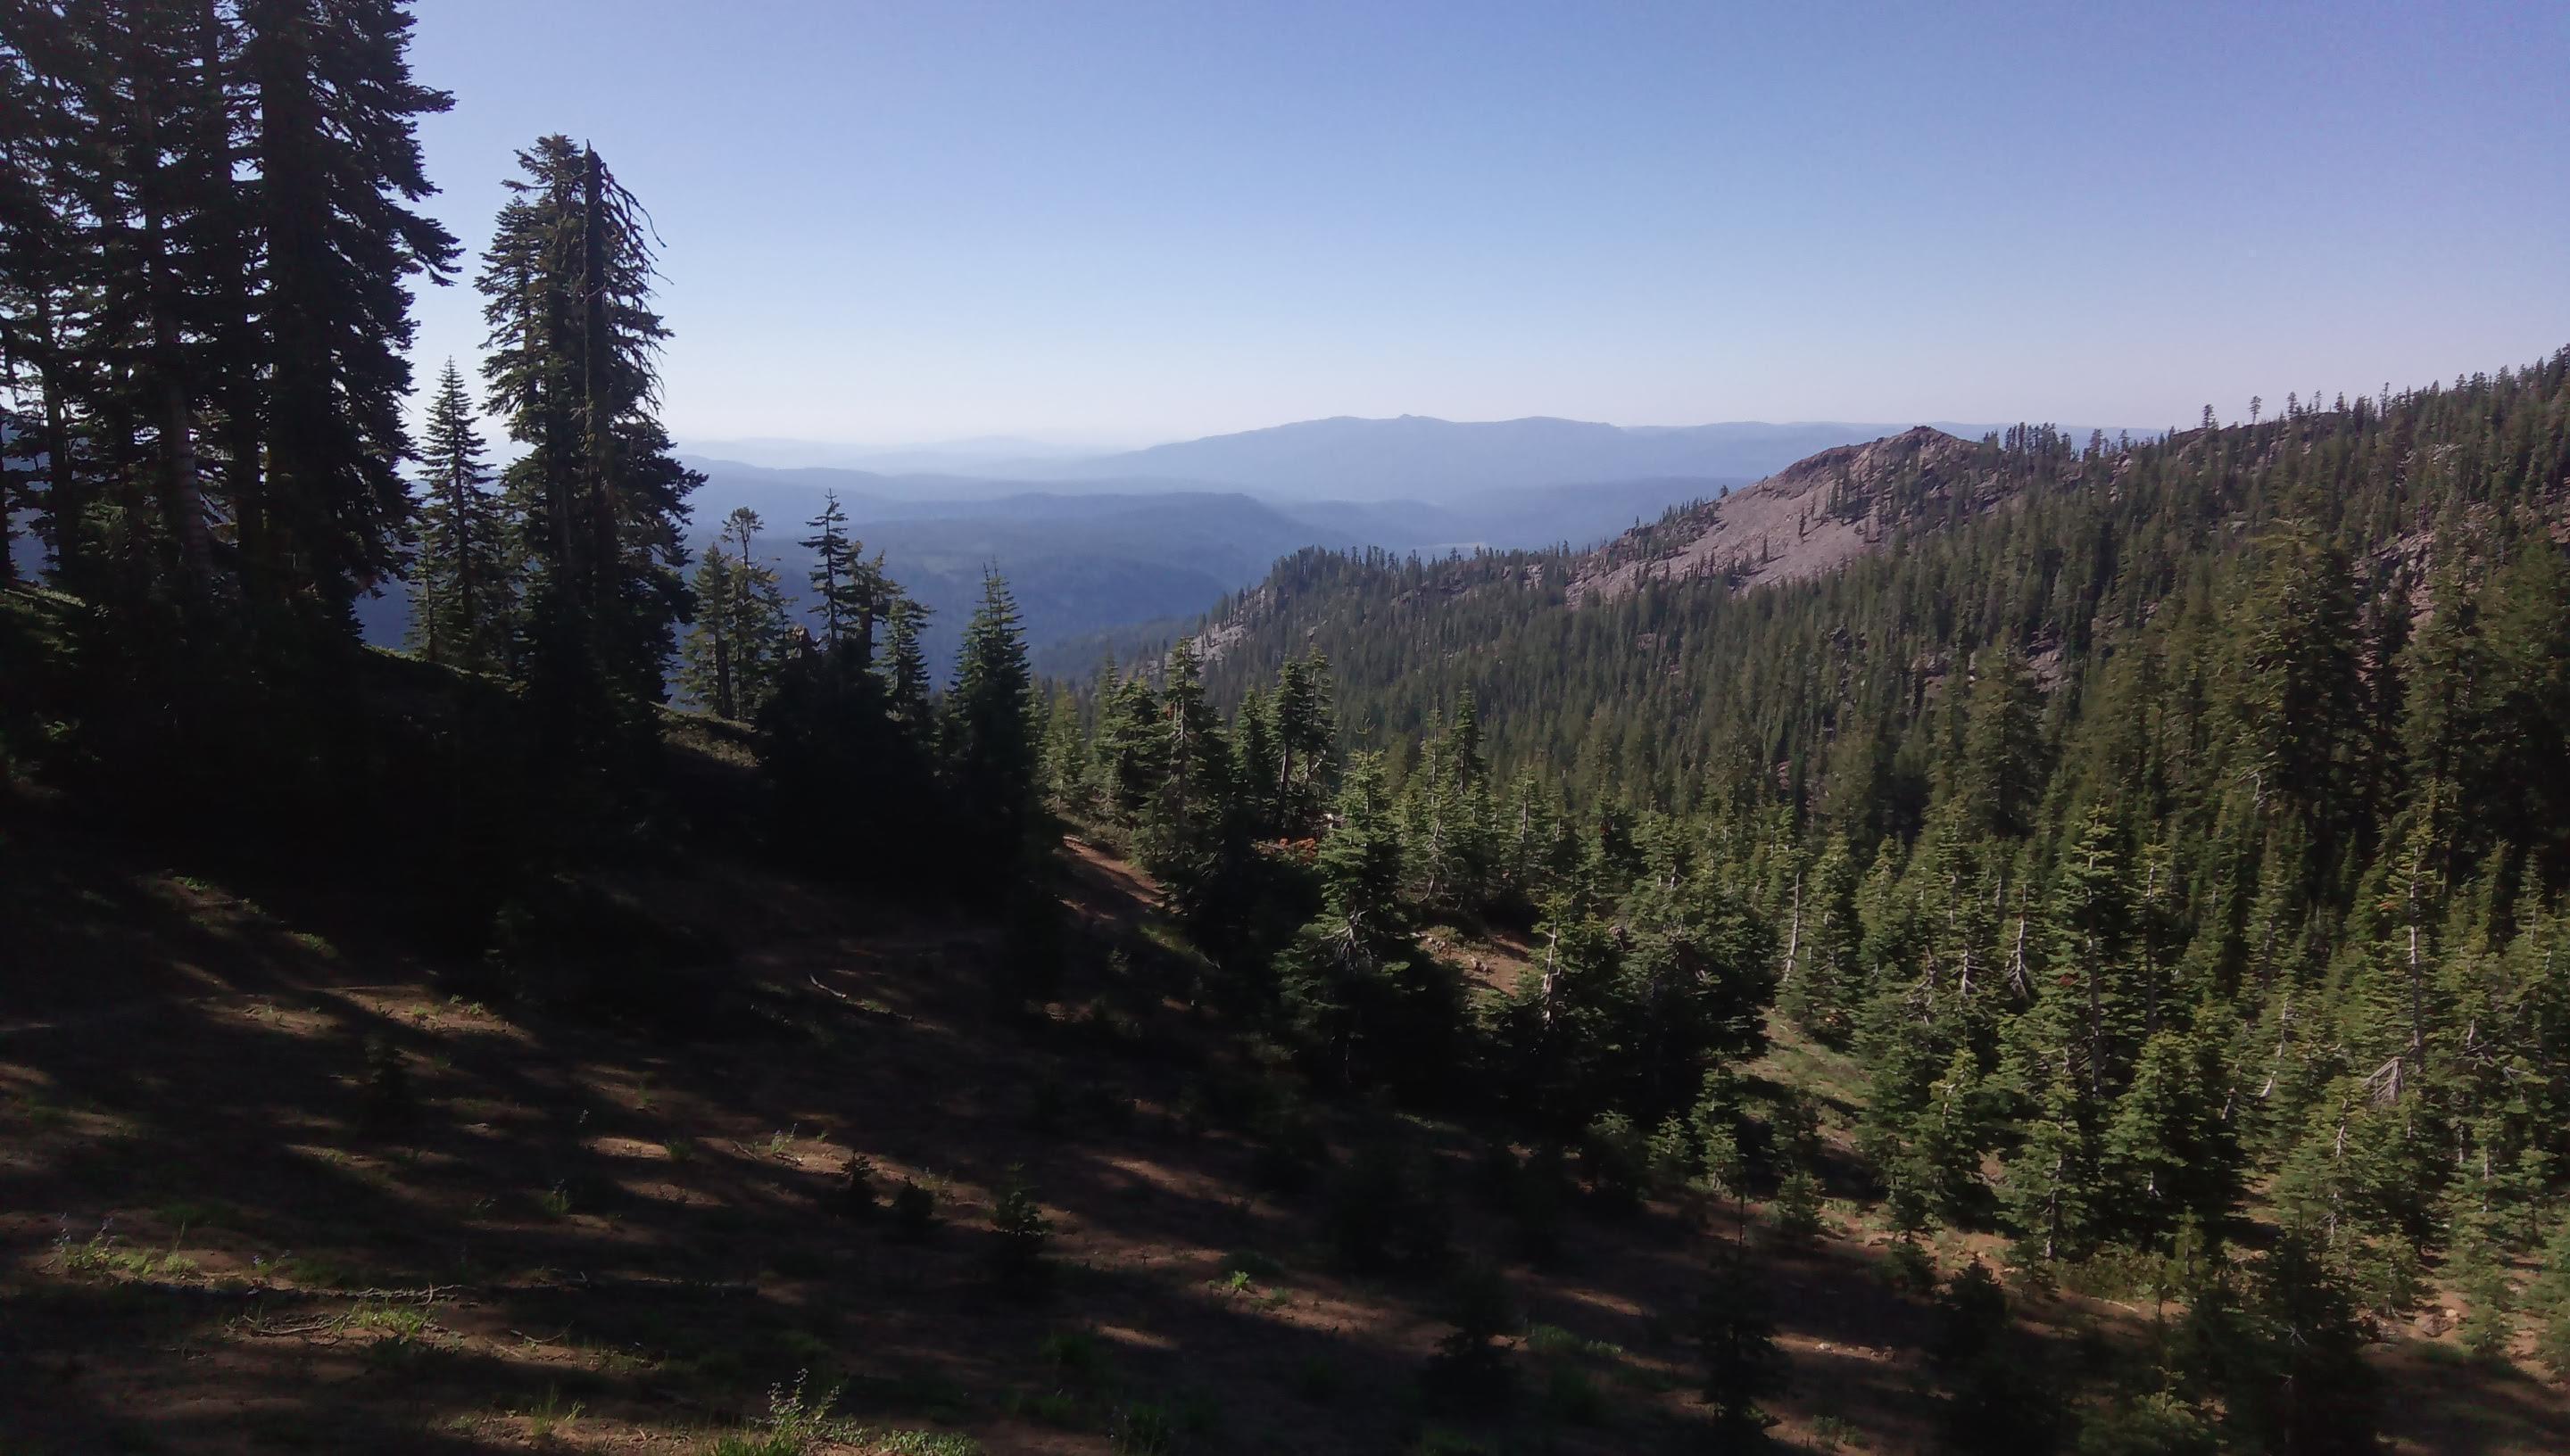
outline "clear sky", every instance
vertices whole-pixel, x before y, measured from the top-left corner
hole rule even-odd
[[[479,254],[517,146],[546,130],[592,141],[652,212],[665,245],[666,421],[680,438],[760,436],[894,444],[1003,432],[1136,444],[1328,415],[1564,416],[1639,425],[1738,420],[2042,420],[2158,427],[2294,390],[2355,391],[2523,362],[2570,339],[2570,3],[2157,5],[1427,3],[1278,4],[781,0],[422,0],[413,64],[457,109],[422,126],[439,215]],[[478,298],[463,284],[423,299],[422,373],[479,348]]]

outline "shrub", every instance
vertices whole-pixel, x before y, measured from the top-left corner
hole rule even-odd
[[[2000,1283],[1977,1259],[1948,1279],[1937,1297],[1928,1357],[1937,1388],[1937,1419],[1946,1444],[1957,1451],[2036,1451],[2052,1449],[2058,1438],[2062,1406],[2044,1368],[2014,1334],[2011,1314]]]
[[[2514,1332],[2512,1291],[2503,1263],[2488,1236],[2466,1236],[2452,1261],[2452,1274],[2466,1302],[2461,1331],[2463,1347],[2476,1359],[2489,1362],[2503,1359]]]
[[[1544,1398],[1545,1411],[1554,1418],[1574,1424],[1589,1425],[1598,1423],[1605,1414],[1604,1394],[1587,1373],[1573,1364],[1554,1364],[1547,1374]]]
[[[384,1136],[407,1130],[415,1121],[417,1108],[407,1069],[399,1051],[381,1035],[369,1035],[363,1043],[363,1057],[366,1070],[361,1125],[369,1135]]]
[[[1105,1371],[1103,1358],[1093,1333],[1074,1330],[1048,1335],[1039,1345],[1039,1356],[1047,1364],[1065,1376],[1084,1382],[1095,1379]]]
[[[890,1204],[894,1234],[905,1242],[922,1242],[934,1232],[937,1220],[934,1194],[905,1177],[895,1188]]]
[[[1336,1363],[1320,1355],[1307,1355],[1296,1366],[1293,1381],[1295,1391],[1305,1399],[1317,1403],[1325,1403],[1336,1396],[1343,1384],[1341,1373]]]
[[[1053,1223],[1042,1211],[1020,1167],[1012,1166],[1005,1189],[994,1208],[992,1226],[997,1238],[994,1256],[994,1269],[1003,1287],[1020,1294],[1032,1293],[1047,1283],[1052,1270],[1045,1253],[1053,1234]]]
[[[1620,1358],[1625,1351],[1610,1343],[1581,1336],[1569,1330],[1551,1324],[1536,1324],[1529,1327],[1525,1337],[1525,1346],[1530,1352],[1547,1358],[1564,1359],[1583,1356],[1607,1359]]]
[[[1781,1182],[1771,1210],[1780,1236],[1792,1247],[1807,1247],[1818,1237],[1823,1226],[1821,1196],[1818,1181],[1807,1169],[1796,1169]]]
[[[1699,1143],[1701,1174],[1697,1185],[1712,1196],[1733,1200],[1745,1199],[1747,1191],[1747,1163],[1736,1135],[1728,1126],[1716,1125],[1701,1135]]]
[[[1406,1166],[1400,1152],[1383,1144],[1361,1149],[1336,1181],[1326,1217],[1329,1240],[1341,1265],[1356,1272],[1378,1272],[1398,1267],[1430,1271],[1442,1267],[1451,1249],[1452,1221],[1443,1197]]]
[[[1226,1412],[1219,1399],[1207,1392],[1198,1390],[1185,1392],[1175,1400],[1172,1407],[1172,1418],[1178,1431],[1188,1436],[1207,1437],[1217,1434],[1226,1422]]]
[[[1513,1208],[1516,1242],[1521,1256],[1537,1266],[1550,1266],[1561,1258],[1566,1221],[1566,1185],[1560,1152],[1547,1146],[1527,1160],[1514,1184]]]
[[[1038,1082],[1030,1095],[1029,1124],[1036,1132],[1050,1137],[1061,1129],[1067,1104],[1065,1088],[1057,1078],[1049,1075]]]
[[[1475,1165],[1475,1184],[1494,1208],[1503,1211],[1513,1210],[1524,1165],[1513,1147],[1503,1139],[1493,1139],[1484,1145]]]
[[[1646,1140],[1629,1117],[1619,1112],[1608,1112],[1593,1119],[1581,1136],[1581,1160],[1598,1203],[1611,1210],[1627,1211],[1637,1206],[1649,1174],[1649,1148]]]
[[[1028,1002],[1049,1000],[1058,990],[1069,954],[1068,927],[1060,903],[1041,885],[1028,885],[1011,897],[1004,918],[1001,949],[1005,971],[995,984],[1004,1009],[1016,1010]]]
[[[2193,1407],[2166,1393],[2149,1393],[2134,1399],[2117,1399],[2091,1412],[2082,1424],[2075,1447],[2077,1456],[2215,1456],[2221,1447],[2214,1430]]]
[[[1715,1258],[1713,1281],[1698,1304],[1696,1337],[1704,1362],[1703,1399],[1714,1408],[1714,1428],[1726,1450],[1759,1449],[1775,1420],[1761,1402],[1785,1388],[1788,1365],[1777,1343],[1767,1290],[1747,1258],[1745,1247],[1737,1246]]]
[[[1779,1166],[1787,1168],[1809,1168],[1818,1160],[1821,1149],[1820,1116],[1818,1105],[1811,1097],[1797,1089],[1788,1088],[1778,1095],[1771,1117],[1769,1142],[1771,1154]]]
[[[1147,1403],[1136,1403],[1124,1407],[1117,1412],[1110,1435],[1110,1450],[1117,1456],[1165,1456],[1174,1446],[1174,1425],[1168,1412],[1163,1406]]]
[[[862,1154],[851,1154],[834,1191],[832,1206],[841,1217],[857,1220],[871,1220],[880,1209],[879,1198],[875,1185],[876,1169],[871,1159]]]
[[[716,1033],[739,1015],[716,971],[732,957],[729,947],[698,927],[663,920],[632,897],[569,877],[532,880],[495,914],[491,951],[506,986],[554,1002],[633,1022],[658,1034],[681,1039]]]
[[[1496,1342],[1516,1319],[1505,1281],[1498,1272],[1483,1265],[1464,1270],[1449,1287],[1445,1319],[1453,1328],[1440,1339],[1422,1382],[1433,1400],[1454,1405],[1504,1398],[1510,1383],[1503,1352]]]
[[[1227,1256],[1220,1271],[1227,1277],[1236,1275],[1259,1280],[1272,1280],[1282,1275],[1283,1269],[1277,1261],[1262,1253],[1244,1250],[1234,1252]]]
[[[1914,1239],[1905,1236],[1891,1246],[1883,1274],[1886,1282],[1898,1292],[1919,1293],[1933,1289],[1939,1279],[1936,1265],[1927,1250]]]
[[[1253,1174],[1260,1186],[1281,1194],[1298,1193],[1309,1185],[1316,1170],[1327,1162],[1329,1149],[1319,1128],[1308,1112],[1294,1104],[1279,1104],[1266,1110],[1258,1120],[1258,1137]]]
[[[1645,1152],[1648,1185],[1654,1192],[1671,1193],[1685,1188],[1697,1174],[1698,1144],[1685,1124],[1674,1115],[1663,1120],[1649,1138]]]

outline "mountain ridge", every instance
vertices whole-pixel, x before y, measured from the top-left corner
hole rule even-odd
[[[873,451],[771,441],[736,442],[744,453],[728,455],[712,441],[692,442],[685,453],[697,458],[738,459],[751,468],[850,472],[854,476],[899,478],[910,488],[938,494],[1007,494],[996,482],[1126,482],[1136,489],[1237,489],[1273,500],[1443,503],[1472,493],[1662,477],[1755,481],[1826,449],[1870,441],[1908,428],[1903,422],[1728,421],[1694,425],[1618,425],[1543,414],[1489,421],[1456,421],[1416,413],[1383,418],[1341,414],[1107,452],[1077,451],[1056,446],[1005,457],[995,452],[1002,441],[976,441],[972,450]],[[1928,421],[1960,439],[1977,439],[2007,426]],[[2109,428],[2105,437],[2158,435]]]
[[[1974,510],[2002,504],[2007,496],[1991,471],[1972,477],[1969,465],[1978,445],[1924,424],[1879,440],[1822,451],[1744,489],[1715,501],[1673,511],[1659,523],[1635,528],[1590,553],[1587,566],[1575,568],[1565,596],[1572,606],[1633,591],[1648,581],[1721,577],[1730,589],[1816,577],[1870,551],[1930,506],[1951,506],[1958,492],[1971,492]]]

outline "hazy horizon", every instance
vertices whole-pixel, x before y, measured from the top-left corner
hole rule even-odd
[[[1719,429],[1725,427],[1795,429],[1842,427],[1892,431],[1923,425],[1958,433],[2003,429],[2009,424],[2051,423],[2079,437],[2092,428],[2139,437],[2166,429],[2168,425],[2063,425],[2059,422],[2019,421],[1762,420],[1664,421],[1630,422],[1573,419],[1558,415],[1531,415],[1493,420],[1458,420],[1409,413],[1387,416],[1343,415],[1291,421],[1199,436],[1082,442],[1073,431],[1052,437],[1022,434],[876,442],[783,436],[720,437],[678,436],[672,443],[682,455],[774,470],[815,469],[876,469],[875,462],[904,459],[1031,463],[1047,460],[1066,462],[1136,453],[1163,446],[1258,432],[1295,425],[1423,419],[1454,425],[1501,425],[1539,421],[1597,425],[1628,431]],[[935,470],[919,469],[907,473],[936,474]]]
[[[520,146],[558,129],[594,142],[655,219],[669,327],[664,418],[677,437],[901,444],[1006,435],[1145,445],[1333,416],[1614,421],[2115,420],[2191,424],[2208,400],[2230,419],[2256,394],[2367,392],[2529,361],[2570,337],[2570,194],[2541,181],[2570,173],[2570,137],[2523,120],[2557,111],[2570,70],[2570,10],[2555,6],[2080,10],[2035,27],[2008,7],[1776,13],[1320,4],[1288,13],[1221,8],[767,4],[718,13],[674,0],[446,1],[420,14],[412,64],[457,105],[421,127],[437,214],[478,251]],[[459,287],[422,289],[419,373],[476,356],[482,335],[469,262]]]

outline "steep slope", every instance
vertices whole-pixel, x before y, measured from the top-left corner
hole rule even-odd
[[[1834,448],[1803,460],[1748,489],[1670,514],[1659,523],[1635,529],[1579,561],[1567,592],[1572,604],[1621,595],[1648,581],[1718,577],[1733,587],[1803,579],[1828,572],[1875,547],[1906,523],[1947,517],[1958,500],[1974,511],[1999,504],[2009,492],[1993,471],[1974,471],[1975,445],[1925,425],[1866,444]]]
[[[2398,654],[2405,633],[2432,620],[2432,575],[2448,563],[2476,578],[2530,531],[2563,537],[2570,496],[2562,465],[2560,358],[2515,371],[2160,440],[2080,442],[2038,425],[1967,441],[1927,428],[1812,457],[1717,504],[1676,511],[1593,551],[1491,552],[1451,560],[1304,552],[1207,621],[1211,689],[1225,697],[1271,677],[1281,659],[1319,649],[1339,668],[1344,719],[1392,741],[1419,731],[1467,689],[1479,700],[1496,767],[1536,769],[1570,786],[1686,806],[1761,760],[1798,795],[1825,792],[1834,758],[1874,743],[1896,791],[1890,822],[1917,813],[1928,787],[1890,768],[1892,755],[1945,731],[1937,704],[1950,675],[1989,648],[2021,654],[2040,683],[2094,691],[2122,653],[2133,665],[2183,658],[2191,670],[2235,675],[2256,576],[2279,539],[2304,540],[2350,563],[2344,589],[2363,654]],[[2401,687],[2386,677],[2374,691],[2388,714]]]

